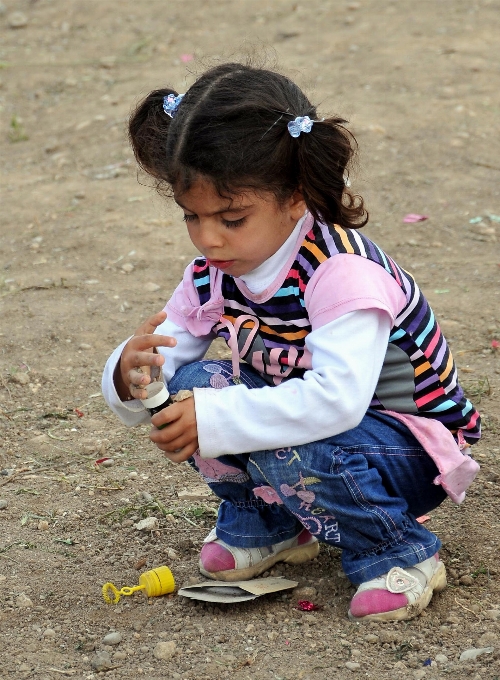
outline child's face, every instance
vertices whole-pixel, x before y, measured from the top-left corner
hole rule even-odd
[[[281,206],[272,193],[256,193],[250,190],[235,195],[230,199],[221,197],[210,182],[200,178],[189,190],[175,196],[176,202],[183,208],[189,236],[196,247],[210,262],[214,266],[233,276],[238,277],[255,269],[278,250],[292,232],[298,220],[305,213],[305,204],[299,191]]]

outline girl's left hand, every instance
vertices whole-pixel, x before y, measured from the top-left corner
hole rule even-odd
[[[172,404],[153,416],[151,422],[157,428],[167,424],[163,429],[153,429],[150,434],[150,438],[156,445],[172,462],[181,463],[194,454],[199,447],[194,399],[193,396],[189,398]]]

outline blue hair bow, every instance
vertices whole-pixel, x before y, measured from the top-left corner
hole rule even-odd
[[[311,120],[307,115],[303,117],[297,117],[287,125],[290,135],[295,138],[299,137],[302,132],[308,133],[310,132],[315,121]]]
[[[172,93],[164,97],[163,102],[163,110],[169,117],[173,118],[184,95],[185,94],[180,94],[176,96]]]

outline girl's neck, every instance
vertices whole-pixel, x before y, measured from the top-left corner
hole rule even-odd
[[[309,213],[306,212],[299,220],[290,235],[280,248],[275,253],[256,268],[250,272],[238,277],[253,294],[258,294],[265,290],[272,282],[287,260],[291,255],[305,219]]]

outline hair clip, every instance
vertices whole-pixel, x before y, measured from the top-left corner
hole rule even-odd
[[[297,117],[287,125],[290,135],[295,138],[299,137],[302,132],[308,133],[310,132],[315,121],[311,120],[307,115],[303,117]]]
[[[181,101],[185,94],[180,94],[176,96],[172,93],[164,97],[163,102],[163,110],[169,117],[173,118],[178,108]]]

